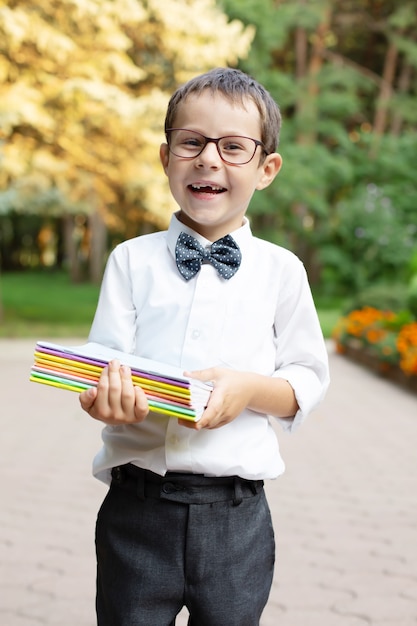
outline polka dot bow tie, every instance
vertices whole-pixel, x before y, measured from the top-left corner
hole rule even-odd
[[[220,276],[228,280],[236,273],[239,268],[241,261],[241,252],[235,240],[229,235],[215,241],[207,250],[193,237],[183,232],[178,237],[175,251],[177,267],[180,273],[187,281],[194,277],[200,270],[202,263],[207,262],[214,266]]]

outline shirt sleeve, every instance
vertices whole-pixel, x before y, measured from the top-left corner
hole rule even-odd
[[[115,248],[108,259],[101,286],[97,307],[88,339],[92,342],[96,342],[127,353],[133,353],[135,345],[136,311],[133,301],[130,276],[128,251],[126,247],[122,245]]]
[[[294,431],[317,406],[323,398],[330,382],[329,374],[328,355],[305,269],[300,260],[296,259],[290,271],[286,272],[286,278],[278,302],[275,322],[276,342],[276,368],[273,376],[287,380],[293,388],[299,407],[298,411],[292,420],[276,418],[286,430]]]

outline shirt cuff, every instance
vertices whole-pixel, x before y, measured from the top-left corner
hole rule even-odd
[[[275,417],[283,429],[289,432],[294,432],[304,421],[307,417],[321,402],[325,394],[329,384],[329,378],[324,369],[321,376],[309,368],[298,365],[292,365],[281,368],[273,374],[273,378],[280,378],[288,381],[294,391],[299,409],[292,419]]]

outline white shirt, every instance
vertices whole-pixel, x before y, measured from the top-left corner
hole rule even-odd
[[[168,230],[131,239],[117,246],[109,258],[103,279],[99,300],[89,339],[116,349],[160,361],[189,370],[218,366],[286,379],[292,385],[300,408],[293,420],[281,420],[247,409],[230,423],[217,429],[197,431],[180,426],[176,419],[150,413],[144,422],[132,425],[106,426],[103,431],[103,447],[94,459],[93,474],[108,483],[111,467],[129,462],[162,475],[168,471],[180,471],[217,476],[237,475],[249,479],[275,478],[285,470],[271,419],[280,420],[284,428],[295,429],[322,399],[329,382],[327,353],[304,267],[299,259],[290,251],[252,236],[248,220],[232,234],[242,253],[241,267],[229,281],[221,278],[211,264],[203,264],[196,277],[187,281],[179,274],[175,261],[175,244],[181,231],[191,234],[205,247],[211,243],[181,223],[174,214]]]

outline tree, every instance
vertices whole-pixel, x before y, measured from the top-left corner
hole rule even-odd
[[[212,0],[142,0],[36,0],[8,0],[0,9],[0,120],[3,162],[0,174],[0,209],[65,214],[71,229],[74,214],[78,212],[102,217],[110,228],[116,229],[125,236],[133,236],[145,223],[155,227],[165,226],[173,206],[158,157],[159,145],[163,139],[163,122],[166,105],[172,89],[192,75],[216,64],[236,64],[239,57],[248,53],[254,30],[227,18]]]
[[[318,282],[323,275],[333,277],[333,288],[350,289],[360,287],[364,281],[405,270],[412,248],[417,246],[415,215],[417,184],[412,170],[417,156],[417,111],[415,104],[417,85],[417,0],[399,3],[389,0],[355,0],[351,2],[322,0],[265,0],[261,6],[253,0],[222,0],[221,5],[229,16],[255,25],[256,33],[250,55],[239,63],[241,67],[263,81],[280,105],[284,118],[280,148],[284,161],[283,169],[275,184],[254,199],[251,215],[254,228],[260,234],[292,248],[305,262],[313,283]],[[359,240],[343,221],[350,211],[359,218],[361,209],[365,220],[369,189],[378,189],[378,197],[391,206],[392,216],[381,218],[385,226],[377,227],[373,219],[370,224],[376,252],[361,281],[355,268],[366,240]],[[404,254],[397,254],[398,262],[393,259],[392,250],[380,243],[377,234],[396,223],[395,246],[401,240]]]

